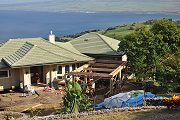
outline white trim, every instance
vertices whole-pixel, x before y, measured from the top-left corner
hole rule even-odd
[[[7,77],[0,77],[0,79],[6,79],[10,77],[9,74],[9,70],[0,70],[1,71],[7,71],[8,75]]]

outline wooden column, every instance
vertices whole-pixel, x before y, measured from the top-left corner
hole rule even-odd
[[[86,85],[87,83],[87,79],[88,79],[86,74],[84,78],[85,80]]]
[[[111,78],[110,81],[110,95],[114,94],[113,93],[113,78]]]
[[[119,80],[123,79],[122,78],[122,75],[120,70],[119,72]]]

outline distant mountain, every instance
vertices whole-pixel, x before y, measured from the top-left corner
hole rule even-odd
[[[27,0],[29,1],[25,0],[1,0],[0,3],[1,4],[16,4],[29,3],[42,2],[43,2],[46,1],[44,2],[49,1],[53,1],[51,0]]]
[[[86,11],[99,12],[97,11],[104,12],[111,11],[115,12],[124,11],[146,11],[165,12],[180,12],[180,0],[27,0],[29,1],[21,0],[1,0],[0,3],[0,10],[21,10],[40,11],[47,11],[51,12],[66,11],[77,11],[88,12]]]

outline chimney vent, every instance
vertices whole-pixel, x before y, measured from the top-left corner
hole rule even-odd
[[[53,43],[54,45],[55,43],[55,36],[52,31],[50,31],[49,38],[49,42]]]

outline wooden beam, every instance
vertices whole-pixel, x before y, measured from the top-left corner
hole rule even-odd
[[[96,62],[94,60],[92,61],[87,62],[90,64],[94,64]]]
[[[96,63],[91,66],[93,67],[101,67],[112,68],[116,68],[120,65],[118,64],[112,64],[100,63]]]
[[[91,65],[89,64],[86,64],[82,65],[82,66],[78,68],[71,72],[80,72],[86,68],[87,68]]]
[[[92,71],[99,72],[110,72],[114,71],[114,69],[104,68],[92,68],[88,67],[90,68],[85,68],[85,70],[88,70],[94,72]]]
[[[111,60],[106,60],[98,59],[97,58],[96,63],[100,63],[113,64],[122,64],[123,62],[124,61]]]
[[[88,76],[101,77],[111,77],[113,76],[105,73],[97,73],[83,72],[71,72],[67,74],[70,75],[79,75]]]
[[[128,62],[123,62],[121,65],[112,72],[109,74],[113,76],[113,77],[117,74],[123,69],[124,69],[127,63]]]

